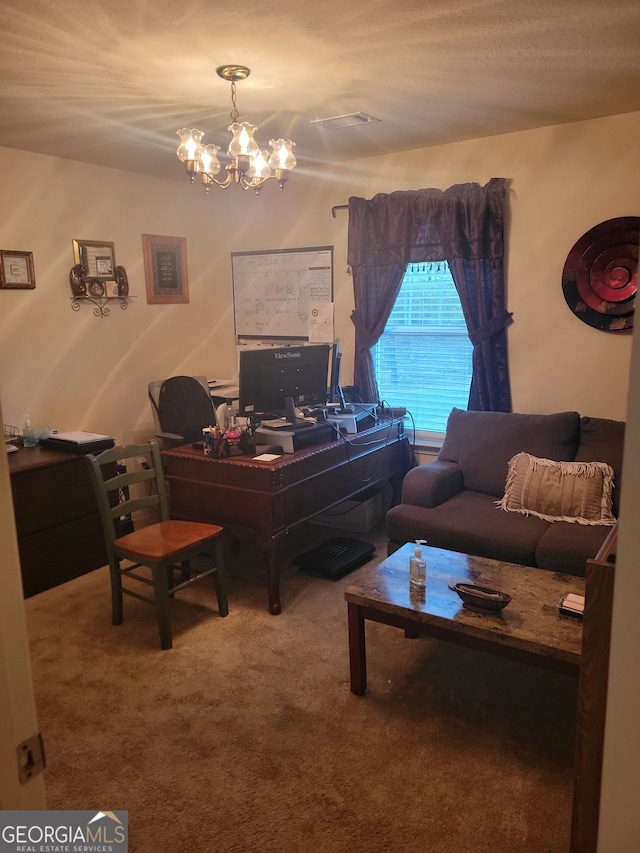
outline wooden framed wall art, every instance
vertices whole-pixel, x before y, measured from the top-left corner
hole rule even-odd
[[[186,238],[156,235],[142,234],[147,303],[152,304],[189,303],[186,245]]]
[[[82,265],[85,277],[89,279],[96,279],[103,282],[115,281],[116,276],[115,247],[113,242],[89,240],[77,240],[73,239],[74,263]]]
[[[16,251],[0,250],[0,288],[7,289],[32,289],[36,288],[33,253],[24,251]]]

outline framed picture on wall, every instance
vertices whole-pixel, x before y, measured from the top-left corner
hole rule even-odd
[[[147,303],[154,304],[189,303],[186,245],[186,238],[144,234],[142,235]]]
[[[82,265],[86,277],[104,281],[115,280],[115,271],[116,267],[114,242],[87,240],[73,240],[74,263]]]
[[[34,289],[36,285],[33,258],[33,253],[24,251],[12,251],[0,250],[0,288],[9,289]]]

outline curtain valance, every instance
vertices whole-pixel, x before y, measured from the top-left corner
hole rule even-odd
[[[401,264],[457,258],[471,260],[503,259],[503,208],[506,189],[506,179],[493,177],[484,187],[474,183],[454,185],[445,190],[427,189],[379,194],[368,200],[356,197],[349,198],[349,233],[347,261],[352,266],[378,266],[390,264]]]

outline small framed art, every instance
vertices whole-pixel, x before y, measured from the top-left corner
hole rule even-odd
[[[24,251],[16,251],[0,250],[0,288],[9,289],[32,289],[36,288],[33,253]]]
[[[81,264],[83,268],[85,277],[105,281],[115,280],[116,275],[115,248],[113,242],[82,240],[73,240],[74,260],[75,264]]]
[[[147,302],[153,304],[189,303],[186,245],[186,238],[144,234],[142,236]]]

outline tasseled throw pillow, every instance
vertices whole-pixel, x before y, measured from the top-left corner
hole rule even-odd
[[[551,522],[560,521],[573,522],[586,525],[614,525],[616,520],[611,511],[614,472],[610,466],[601,462],[560,462],[537,457],[521,452],[512,457],[509,464],[504,496],[496,505],[500,509],[538,517]]]

